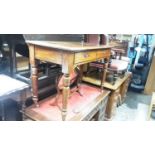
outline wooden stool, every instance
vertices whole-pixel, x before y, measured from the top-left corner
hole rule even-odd
[[[2,114],[1,118],[2,116],[2,121],[5,121],[5,117],[4,102],[2,102],[6,99],[11,98],[18,98],[18,102],[19,100],[22,106],[21,111],[23,115],[22,116],[23,121],[24,119],[25,104],[26,98],[26,91],[29,87],[30,86],[25,83],[14,79],[2,74],[0,74],[0,96],[1,108]]]
[[[148,116],[148,120],[150,120],[151,116],[152,110],[155,110],[155,92],[153,92],[152,97],[151,103],[149,109]]]

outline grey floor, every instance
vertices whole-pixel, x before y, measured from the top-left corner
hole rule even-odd
[[[151,95],[146,95],[142,94],[129,91],[127,94],[126,100],[125,101],[121,106],[117,107],[115,116],[114,116],[112,120],[115,121],[146,121],[147,119],[148,109],[151,99]]]

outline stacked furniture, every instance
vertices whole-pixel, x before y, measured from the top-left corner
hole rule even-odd
[[[80,79],[82,79],[83,73],[83,65],[96,60],[105,59],[109,60],[110,56],[110,51],[111,47],[107,46],[96,46],[89,44],[82,43],[60,42],[35,41],[27,41],[30,51],[30,59],[32,75],[32,88],[33,100],[34,104],[26,109],[25,114],[27,116],[33,120],[90,120],[95,118],[93,117],[101,117],[99,113],[101,107],[102,107],[102,120],[104,117],[104,112],[106,107],[109,91],[104,90],[95,86],[89,84],[85,84],[81,83],[80,86],[80,91],[82,95],[76,93],[70,96],[70,81],[71,73],[77,65],[80,69]],[[39,60],[53,63],[58,64],[62,66],[63,80],[63,88],[62,95],[60,95],[60,101],[55,106],[56,95],[53,96],[41,101],[38,100],[38,76],[37,65],[36,60]],[[106,68],[105,73],[101,80],[103,83],[106,75]]]
[[[82,80],[86,82],[92,83],[92,84],[103,87],[110,91],[111,91],[109,98],[109,99],[106,110],[105,120],[111,120],[112,118],[115,114],[116,108],[117,106],[122,104],[124,101],[128,87],[129,83],[130,83],[131,73],[126,70],[128,70],[129,58],[124,56],[126,55],[126,52],[124,46],[122,48],[121,46],[117,44],[111,50],[111,57],[110,61],[107,62],[103,60],[99,61],[91,62],[88,67],[85,75],[84,75]],[[104,83],[100,80],[102,76],[106,78],[105,79]],[[108,70],[106,71],[107,73],[105,77],[104,75],[104,74],[103,70]],[[93,39],[93,43],[95,43],[99,44],[98,40],[95,42]],[[87,39],[88,41],[90,40],[88,39]],[[93,70],[96,69],[98,70]]]

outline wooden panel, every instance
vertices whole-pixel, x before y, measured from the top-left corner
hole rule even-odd
[[[97,52],[97,58],[109,57],[108,56],[110,57],[111,53],[109,49],[106,50]]]
[[[48,41],[74,41],[79,42],[83,41],[84,37],[84,35],[82,34],[25,34],[23,35],[26,40],[33,40]]]
[[[95,60],[97,55],[96,52],[85,52],[83,53],[76,53],[75,56],[75,64],[87,62],[94,60]]]
[[[58,64],[62,64],[62,53],[60,52],[52,51],[50,48],[50,50],[45,48],[39,47],[36,46],[35,49],[35,58],[43,61],[46,61]]]
[[[146,94],[150,94],[155,91],[155,57],[154,55],[151,66],[150,65],[150,69],[147,80],[145,87],[144,93]]]

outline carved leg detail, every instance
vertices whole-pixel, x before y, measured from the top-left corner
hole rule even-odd
[[[70,90],[70,86],[69,88],[70,83],[70,79],[69,74],[64,74],[64,79],[63,83],[64,81],[63,93],[62,108],[62,120],[65,121],[66,120],[67,110],[68,101]]]
[[[31,68],[32,72],[32,87],[33,99],[34,104],[35,102],[36,107],[39,107],[38,100],[38,74],[36,66]]]

